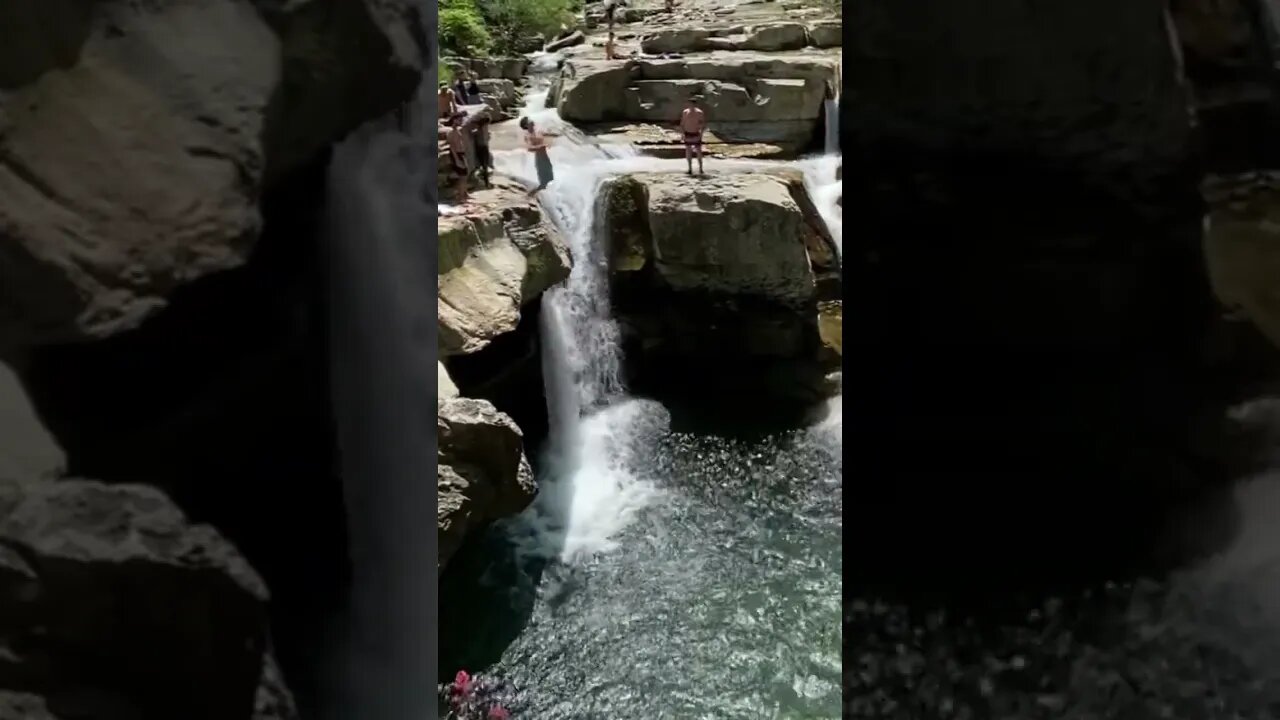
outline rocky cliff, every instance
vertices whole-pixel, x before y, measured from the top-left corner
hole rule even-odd
[[[568,249],[535,200],[508,179],[501,179],[493,189],[477,191],[463,213],[439,218],[438,341],[440,356],[438,410],[439,473],[438,477],[440,564],[442,570],[469,533],[523,510],[535,496],[536,487],[526,453],[536,446],[547,423],[537,332],[537,318],[543,292],[566,279],[573,263]]]
[[[0,707],[24,717],[242,718],[293,717],[294,704],[271,655],[278,654],[304,702],[312,620],[345,573],[340,486],[334,476],[317,249],[327,147],[364,121],[384,115],[408,101],[418,84],[427,43],[416,5],[408,0],[269,2],[52,3],[19,1],[0,7],[0,26],[18,28],[0,52],[0,301],[1,417],[16,427],[0,445],[0,548],[0,642],[13,651],[0,666]]]
[[[610,308],[624,327],[624,354],[632,390],[673,400],[687,395],[693,405],[714,406],[722,400],[754,400],[754,408],[770,407],[774,398],[789,408],[806,408],[831,392],[842,349],[839,252],[797,171],[755,175],[748,168],[711,162],[712,175],[701,179],[673,173],[622,174],[611,180],[594,210],[606,231],[591,241],[612,246]],[[584,23],[546,46],[557,54],[557,66],[510,59],[445,59],[456,72],[523,85],[531,71],[550,81],[545,106],[556,109],[565,143],[603,148],[623,142],[650,156],[683,156],[683,146],[672,141],[671,127],[690,94],[700,94],[710,122],[706,150],[712,158],[780,158],[822,148],[825,102],[838,86],[840,23],[816,7],[692,2],[667,12],[656,7],[620,8],[616,19],[618,57],[605,57],[602,5],[587,4]],[[514,178],[502,177],[493,189],[473,191],[464,208],[453,208],[437,222],[440,235],[439,315],[442,391],[439,415],[443,470],[440,476],[442,565],[467,531],[524,508],[534,493],[509,447],[521,444],[527,456],[538,447],[547,429],[539,326],[543,293],[568,279],[573,262],[595,266],[594,258],[572,258],[540,203],[526,198]],[[465,457],[447,417],[453,393],[492,404],[472,406],[477,442],[492,442],[508,460],[461,472],[447,454]],[[501,122],[505,99],[543,86],[515,89],[493,83],[484,98],[495,118],[491,143],[497,153],[520,152],[516,123]],[[437,188],[452,201],[451,181],[443,175]],[[556,173],[574,174],[575,149],[565,152],[571,163]]]
[[[805,407],[826,396],[825,374],[839,367],[840,341],[839,322],[824,337],[820,316],[841,304],[839,252],[811,201],[799,173],[781,170],[767,173],[725,174],[697,180],[675,173],[633,174],[610,182],[605,199],[613,284],[612,303],[623,328],[625,351],[634,389],[690,400],[698,404],[766,407],[774,414],[789,406]]]

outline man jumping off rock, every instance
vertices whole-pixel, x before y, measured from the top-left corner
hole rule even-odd
[[[686,159],[688,163],[688,174],[693,176],[693,158],[696,153],[698,163],[698,175],[704,175],[703,166],[703,137],[706,127],[706,120],[704,112],[699,106],[697,96],[690,96],[685,107],[682,112],[679,124],[686,152]]]

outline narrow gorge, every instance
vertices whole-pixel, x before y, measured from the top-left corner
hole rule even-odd
[[[453,184],[441,178],[439,306],[440,367],[441,680],[464,668],[498,682],[514,716],[543,718],[836,717],[840,713],[841,355],[841,220],[836,102],[839,84],[839,22],[820,6],[690,3],[667,12],[654,5],[619,10],[617,59],[604,58],[601,6],[588,5],[586,31],[566,47],[520,59],[443,59],[444,64],[493,84],[466,113],[490,113],[497,179],[493,188],[472,187],[465,205],[452,202]],[[687,174],[682,149],[670,130],[691,93],[700,94],[709,120],[705,177]],[[515,119],[526,117],[551,134],[556,179],[533,199],[525,192],[536,184],[531,156],[522,147]],[[449,163],[441,129],[441,168]]]
[[[0,312],[0,717],[25,720],[278,719],[338,717],[341,703],[360,705],[362,718],[390,717],[376,705],[416,689],[397,676],[371,673],[377,682],[353,683],[351,656],[388,658],[395,649],[375,645],[372,654],[334,633],[353,613],[352,582],[382,581],[387,567],[357,567],[371,555],[349,548],[346,478],[350,439],[335,437],[340,412],[331,398],[328,217],[347,191],[330,183],[334,146],[369,121],[383,128],[414,101],[435,36],[412,0],[269,2],[202,0],[137,3],[13,0],[0,11]],[[430,150],[423,141],[419,228],[428,233]],[[409,583],[430,573],[402,573]]]

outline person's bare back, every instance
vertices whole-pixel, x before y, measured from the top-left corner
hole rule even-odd
[[[456,111],[456,103],[453,91],[446,87],[442,87],[438,94],[438,117],[445,119],[452,117]]]
[[[701,135],[705,130],[706,123],[705,119],[705,115],[702,109],[698,107],[687,107],[682,112],[680,123],[681,130],[687,135]]]

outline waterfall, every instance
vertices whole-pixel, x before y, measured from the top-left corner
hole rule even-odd
[[[555,133],[550,152],[558,179],[539,195],[543,210],[568,244],[575,260],[568,280],[544,295],[540,331],[550,430],[543,485],[533,506],[514,523],[513,531],[528,541],[521,544],[521,552],[568,561],[612,548],[615,535],[655,496],[652,486],[637,477],[627,447],[629,425],[642,409],[627,398],[620,376],[619,330],[610,315],[607,261],[601,213],[596,211],[607,175],[619,172],[618,162],[645,163],[631,146],[599,147],[577,129],[561,121],[554,110],[545,108],[545,92],[529,93],[522,116],[529,117],[544,130]],[[499,153],[495,160],[500,172],[519,178],[532,178],[532,160],[527,152]]]
[[[567,325],[560,306],[552,301],[544,304],[540,319],[541,355],[544,388],[547,401],[550,435],[562,446],[572,446],[581,410],[571,366],[567,359],[570,355],[571,349],[567,340],[572,331]]]
[[[839,100],[837,96],[836,98],[824,100],[824,120],[825,126],[824,153],[828,155],[835,155],[840,153],[839,125]]]
[[[683,160],[666,160],[643,156],[634,146],[615,144],[602,147],[545,106],[546,92],[530,92],[520,116],[532,119],[541,129],[560,135],[552,139],[550,151],[557,179],[538,196],[544,212],[568,243],[575,263],[567,281],[544,295],[540,332],[550,431],[543,484],[535,504],[510,527],[523,553],[567,561],[610,549],[616,536],[638,512],[661,496],[645,477],[646,459],[632,447],[635,426],[653,420],[655,407],[628,397],[622,381],[619,330],[610,313],[606,238],[600,204],[608,177],[630,173],[683,170]],[[803,171],[806,185],[839,248],[841,243],[840,183],[835,179],[840,156],[831,154],[794,163]],[[534,186],[532,160],[527,152],[511,151],[495,156],[498,171]],[[742,171],[779,165],[774,161],[717,161],[719,166]],[[839,440],[839,399],[826,416],[827,434]]]
[[[434,355],[436,247],[427,241],[434,215],[422,191],[434,182],[434,148],[414,142],[389,120],[364,126],[335,149],[329,170],[327,248],[331,373],[340,469],[344,484],[352,574],[351,595],[333,681],[326,684],[338,695],[325,701],[329,716],[339,720],[355,717],[382,720],[432,717],[436,711],[435,683],[436,622],[427,612],[436,597],[435,529],[429,518],[436,503],[427,470],[434,462],[436,437],[431,418]]]

